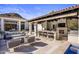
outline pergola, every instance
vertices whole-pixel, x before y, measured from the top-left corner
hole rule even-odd
[[[27,29],[25,28],[29,25],[27,25],[27,21],[18,14],[14,13],[6,13],[4,14],[0,14],[0,30],[3,31],[9,31],[13,29],[18,31],[25,30]]]
[[[50,36],[54,38],[54,40],[59,39],[61,37],[65,37],[63,36],[67,37],[68,35],[68,28],[67,21],[70,20],[74,20],[72,19],[77,20],[78,20],[79,14],[79,10],[78,12],[79,8],[79,5],[75,5],[77,6],[73,6],[68,8],[62,9],[64,10],[57,11],[53,13],[45,15],[32,19],[28,21],[29,23],[29,34],[32,34],[30,35],[34,34],[33,35],[38,36],[42,35],[47,37],[51,37]],[[34,33],[32,33],[32,32],[33,32]]]

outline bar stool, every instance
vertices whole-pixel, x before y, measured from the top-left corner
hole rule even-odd
[[[54,34],[52,33],[48,33],[48,37],[50,38],[54,38]]]
[[[46,37],[47,37],[47,32],[43,32],[43,36]]]

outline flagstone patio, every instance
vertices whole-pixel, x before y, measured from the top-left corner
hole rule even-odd
[[[14,52],[11,53],[18,54],[19,52],[19,54],[23,53],[24,54],[48,54],[53,53],[51,54],[56,53],[56,54],[59,53],[61,54],[64,53],[67,48],[68,48],[69,44],[67,41],[56,41],[52,40],[54,41],[48,40],[46,39],[42,37],[43,38],[39,38],[39,41],[37,37],[36,42],[29,44],[24,44],[14,49]]]

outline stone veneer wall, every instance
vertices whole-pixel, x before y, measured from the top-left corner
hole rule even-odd
[[[63,19],[59,19],[57,22],[57,24],[60,23],[65,23],[65,27],[58,27],[58,25],[56,31],[57,35],[57,38],[58,40],[60,35],[59,30],[64,30],[64,34],[62,35],[67,35],[67,29],[66,18],[61,18]]]

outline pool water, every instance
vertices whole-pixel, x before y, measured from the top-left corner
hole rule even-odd
[[[71,44],[67,50],[66,50],[64,54],[76,54],[78,53],[73,51],[69,48],[73,46]]]

